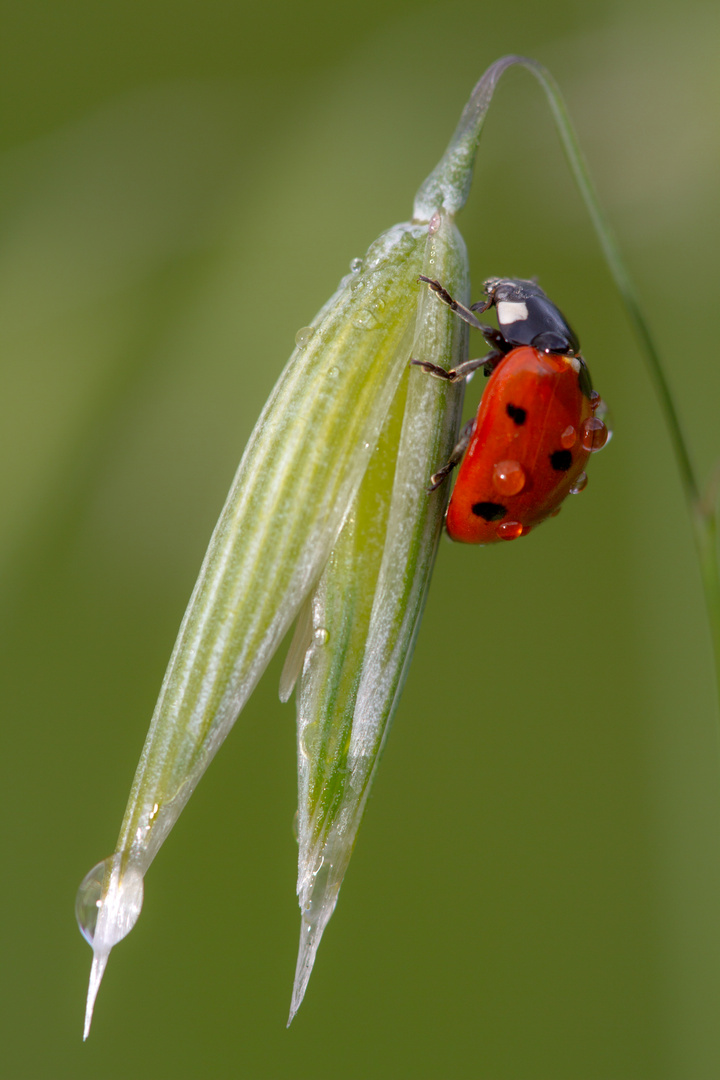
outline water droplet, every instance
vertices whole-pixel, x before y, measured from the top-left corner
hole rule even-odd
[[[92,946],[95,939],[98,923],[104,908],[108,909],[107,925],[103,928],[103,946],[109,949],[128,934],[135,924],[142,908],[143,896],[143,876],[136,870],[129,867],[119,879],[119,856],[111,856],[94,866],[82,881],[76,897],[75,912],[79,928],[88,943]]]
[[[330,636],[328,630],[322,627],[320,627],[315,629],[313,635],[315,643],[319,645],[326,645]]]
[[[575,443],[577,439],[577,431],[571,424],[561,433],[560,440],[561,444],[564,449],[570,449]]]
[[[583,491],[587,487],[588,479],[586,472],[581,472],[570,489],[569,488],[570,494],[577,494]]]
[[[365,279],[359,276],[355,276],[351,281],[350,286],[352,292],[356,293],[365,287],[366,283]]]
[[[363,258],[356,257],[351,260],[349,268],[352,273],[355,274],[359,273],[362,269],[363,265]]]
[[[514,521],[505,521],[496,526],[496,533],[500,539],[507,540],[518,538],[523,535],[523,526],[520,522]]]
[[[307,326],[299,329],[295,336],[295,340],[296,346],[300,349],[305,348],[310,341],[314,334],[314,327]]]
[[[525,472],[519,462],[511,460],[505,460],[495,465],[492,478],[494,486],[498,493],[505,496],[515,495],[522,491],[525,486],[526,480]]]
[[[371,308],[365,308],[356,315],[353,321],[353,325],[358,329],[369,330],[376,328],[378,324],[377,316]]]
[[[612,415],[605,400],[600,398],[595,408],[595,416],[599,419],[603,421],[607,429],[607,437],[605,445],[610,442],[613,435],[613,422]]]
[[[589,396],[591,407],[594,411],[598,408],[602,400],[600,394],[595,390],[591,390]]]
[[[603,448],[606,444],[608,439],[608,431],[603,421],[597,417],[591,417],[584,422],[582,430],[582,444],[585,449],[591,452],[596,452]]]
[[[433,235],[437,231],[440,226],[441,220],[441,216],[439,212],[435,212],[431,218],[428,227],[428,231],[429,235]]]
[[[305,724],[299,736],[299,749],[301,754],[308,759],[314,756],[317,750],[319,737],[317,720],[305,723]]]
[[[105,873],[105,863],[100,863],[90,871],[83,880],[76,895],[75,912],[79,928],[88,943],[92,945],[96,927],[99,910],[102,904],[103,884]]]
[[[328,372],[328,377],[334,379],[338,377],[339,373],[339,369],[335,366],[331,367]]]

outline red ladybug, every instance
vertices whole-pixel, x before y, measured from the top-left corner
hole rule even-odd
[[[589,371],[579,352],[579,341],[558,308],[534,282],[517,279],[491,279],[483,285],[487,299],[467,309],[455,301],[438,282],[422,277],[432,290],[463,319],[480,330],[493,351],[481,359],[467,361],[449,372],[425,361],[411,361],[436,377],[458,382],[482,366],[490,378],[475,419],[466,425],[448,463],[431,478],[434,490],[463,458],[447,512],[446,527],[451,538],[460,542],[485,544],[525,536],[535,525],[558,513],[565,496],[582,490],[587,482],[584,470],[589,454],[604,447],[609,434],[602,420],[594,414],[602,400],[592,387]],[[482,325],[472,312],[487,310],[495,306],[500,330]]]

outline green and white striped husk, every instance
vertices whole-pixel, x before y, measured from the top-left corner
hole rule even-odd
[[[178,635],[133,784],[116,851],[87,875],[78,893],[77,918],[94,952],[85,1020],[85,1037],[110,949],[131,930],[142,908],[143,876],[293,621],[300,616],[280,688],[284,700],[298,678],[299,840],[298,892],[302,913],[301,938],[290,1018],[302,1000],[322,932],[335,906],[371,784],[405,678],[433,566],[447,494],[443,488],[429,495],[429,477],[449,457],[459,423],[463,387],[439,382],[408,366],[411,355],[450,368],[466,357],[466,327],[416,280],[420,274],[439,279],[459,298],[466,301],[469,287],[465,247],[452,218],[466,198],[479,134],[497,73],[479,82],[444,158],[419,191],[413,220],[383,233],[302,336],[254,430],[213,536]]]

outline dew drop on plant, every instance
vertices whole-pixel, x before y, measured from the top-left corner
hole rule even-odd
[[[315,629],[313,637],[316,644],[321,645],[327,644],[330,635],[326,628],[320,627]]]
[[[311,759],[315,754],[319,739],[319,734],[317,721],[311,721],[305,724],[300,734],[298,743],[300,753],[306,758]]]
[[[441,220],[441,216],[439,212],[435,212],[431,218],[428,227],[428,231],[429,235],[433,235],[437,231],[440,226]]]
[[[130,867],[118,881],[117,856],[111,856],[95,866],[82,881],[76,897],[75,911],[79,929],[90,945],[94,945],[99,920],[106,906],[112,907],[108,926],[104,927],[105,935],[109,940],[102,942],[108,949],[127,935],[134,926],[141,911],[143,900],[143,879],[139,872]]]
[[[363,259],[359,257],[351,259],[350,266],[350,270],[353,274],[357,274],[361,271],[363,264]]]
[[[376,315],[372,309],[368,307],[358,313],[354,319],[353,324],[357,329],[368,330],[376,328],[378,324],[378,320]]]
[[[299,329],[295,336],[295,342],[297,347],[301,349],[305,348],[311,339],[314,333],[314,328],[307,326]]]
[[[93,868],[84,878],[78,890],[75,905],[75,913],[79,928],[83,936],[91,946],[93,942],[99,911],[102,904],[103,881],[106,873],[106,863],[102,862]]]

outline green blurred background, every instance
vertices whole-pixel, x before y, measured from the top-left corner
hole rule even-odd
[[[720,8],[711,2],[368,0],[361,5],[213,0],[5,0],[0,39],[0,371],[2,375],[0,570],[4,812],[0,1074],[4,1079],[248,1077],[252,1080],[456,1080],[709,1080],[720,1072],[720,769],[709,639],[687,517],[658,407],[535,83],[521,70],[506,75],[487,123],[471,201],[459,222],[468,242],[475,289],[490,274],[536,275],[577,326],[597,386],[613,407],[615,440],[592,464],[588,491],[525,542],[482,551],[443,543],[413,667],[349,873],[300,1013],[285,1031],[297,947],[294,708],[277,702],[278,657],[150,871],[141,922],[112,956],[87,1045],[80,1038],[90,954],[73,924],[73,898],[82,875],[112,849],[161,678],[212,527],[254,421],[295,341],[357,255],[385,228],[409,216],[414,191],[441,154],[476,78],[500,54],[524,51],[548,64],[564,90],[598,187],[635,275],[703,476],[720,454],[720,371],[716,352]]]

